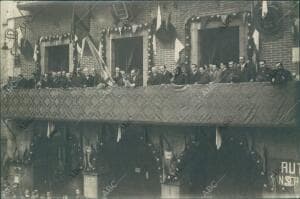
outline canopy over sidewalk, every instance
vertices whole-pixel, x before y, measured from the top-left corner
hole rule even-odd
[[[257,83],[190,85],[181,86],[171,85],[150,86],[145,88],[116,88],[100,89],[94,88],[62,90],[64,89],[16,90],[10,93],[1,92],[1,118],[26,119],[90,121],[129,122],[160,124],[171,124],[221,126],[268,127],[299,127],[299,95],[300,89],[299,82],[293,82],[286,86],[274,86],[269,83]]]

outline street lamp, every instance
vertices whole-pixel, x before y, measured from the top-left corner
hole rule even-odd
[[[11,55],[16,56],[18,56],[19,55],[17,51],[18,45],[18,32],[14,29],[7,29],[4,34],[4,38],[5,40],[2,47],[2,50],[10,50],[11,54]],[[9,48],[6,41],[8,40],[13,40],[13,44],[11,48]]]
[[[6,30],[4,34],[4,38],[5,40],[2,47],[0,48],[3,50],[10,50],[10,53],[13,57],[14,55],[14,60],[15,64],[19,64],[20,62],[20,56],[18,52],[18,33],[16,29],[9,29],[11,28],[7,29]],[[9,47],[7,43],[7,40],[13,40],[13,43],[12,47]]]

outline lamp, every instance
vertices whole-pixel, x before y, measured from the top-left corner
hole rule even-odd
[[[4,42],[2,48],[0,49],[5,50],[9,50],[9,49],[6,42]]]
[[[16,56],[18,56],[17,47],[18,49],[18,43],[17,45],[18,37],[18,32],[14,29],[7,29],[4,34],[5,38],[4,36],[5,40],[3,44],[2,49],[3,50],[11,50],[11,55]],[[7,39],[9,40],[13,40],[13,44],[12,47],[8,47],[7,43]]]

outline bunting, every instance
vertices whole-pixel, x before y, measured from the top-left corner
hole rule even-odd
[[[38,52],[39,54],[38,49],[38,44],[36,43],[34,48],[34,52],[33,57],[34,62],[37,62],[38,60]]]
[[[48,121],[47,132],[47,137],[50,138],[53,133],[55,129],[55,125],[54,122],[50,121]]]
[[[159,3],[158,5],[157,18],[156,27],[156,31],[159,29],[162,23],[162,20],[160,8]]]
[[[265,18],[268,12],[268,5],[266,0],[263,0],[262,3],[262,17]]]
[[[178,38],[176,38],[175,43],[175,47],[174,51],[175,55],[174,54],[175,61],[178,61],[179,57],[179,53],[184,47],[184,46],[180,41]]]
[[[255,29],[252,36],[254,41],[254,43],[256,47],[257,50],[259,50],[259,31],[258,33],[257,29]]]
[[[122,130],[121,126],[118,126],[117,135],[117,143],[119,143],[122,137]]]
[[[221,146],[222,142],[222,139],[220,129],[218,126],[216,129],[216,146],[217,150],[219,150]]]

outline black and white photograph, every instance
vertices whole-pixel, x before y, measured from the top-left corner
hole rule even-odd
[[[1,199],[219,199],[300,198],[300,121],[299,0],[188,0],[54,1],[13,1],[0,1],[0,31],[1,101],[0,105],[1,133]]]

